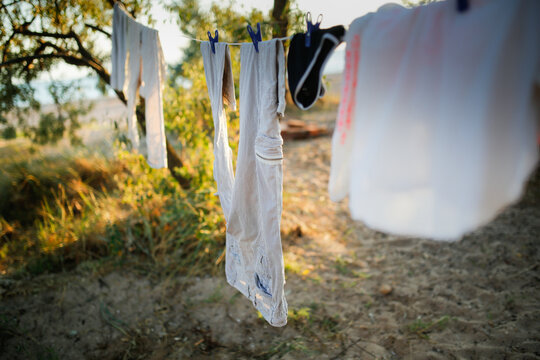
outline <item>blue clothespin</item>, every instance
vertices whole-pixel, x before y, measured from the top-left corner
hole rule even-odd
[[[321,14],[317,17],[317,21],[314,25],[312,22],[311,13],[307,12],[305,16],[306,20],[307,28],[307,30],[305,38],[305,47],[310,47],[311,41],[311,32],[314,30],[318,30],[322,21],[323,15]]]
[[[248,32],[251,38],[257,53],[259,52],[258,46],[258,42],[262,41],[262,39],[260,23],[257,23],[257,33],[254,33],[253,29],[252,29],[251,25],[248,24],[247,27]]]
[[[215,36],[213,39],[209,30],[207,33],[211,47],[213,53],[215,54],[215,43],[219,42],[218,36],[219,38],[218,30],[215,30]]]

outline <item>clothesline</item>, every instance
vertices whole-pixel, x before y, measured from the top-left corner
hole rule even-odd
[[[206,42],[210,40],[203,40],[195,38],[182,34],[180,36],[188,39],[193,41],[200,42]],[[221,42],[220,40],[220,43],[222,43],[230,45],[237,45],[239,46],[243,44],[252,43],[250,42],[238,42],[234,43],[230,42]],[[292,35],[287,37],[276,38],[279,40],[284,41],[292,39]]]

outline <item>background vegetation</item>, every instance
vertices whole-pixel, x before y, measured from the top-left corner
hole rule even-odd
[[[183,162],[171,172],[150,169],[142,156],[130,152],[130,145],[121,131],[116,132],[113,148],[104,144],[84,144],[78,134],[82,117],[92,108],[90,104],[74,100],[75,84],[52,83],[50,89],[55,105],[53,112],[41,113],[36,123],[28,122],[30,112],[40,109],[30,82],[59,62],[89,61],[77,65],[98,72],[104,91],[107,85],[102,81],[108,76],[102,64],[109,58],[95,44],[110,32],[113,7],[105,2],[62,1],[50,2],[30,1],[2,5],[0,17],[11,25],[2,30],[4,60],[0,67],[2,82],[0,86],[0,123],[6,139],[0,144],[2,172],[0,176],[0,272],[38,273],[67,270],[86,260],[143,261],[152,271],[185,272],[216,271],[223,258],[224,222],[219,206],[212,174],[213,124],[198,42],[191,42],[181,63],[172,67],[164,95],[166,131],[170,143]],[[243,15],[236,11],[232,2],[224,5],[213,4],[209,10],[201,9],[196,0],[168,3],[168,10],[178,15],[180,29],[189,35],[204,39],[207,29],[219,28],[221,38],[230,41],[248,41],[245,24],[261,22],[265,37],[280,30],[272,16],[254,9]],[[285,3],[283,14],[289,21],[289,32],[300,28],[301,14]],[[238,113],[232,111],[229,115],[230,137],[234,152],[238,137]],[[149,14],[150,1],[124,3],[134,15]],[[236,85],[240,72],[238,47],[231,48]],[[182,179],[189,179],[189,187],[175,181],[175,173]]]

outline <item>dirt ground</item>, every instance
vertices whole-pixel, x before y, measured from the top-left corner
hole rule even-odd
[[[75,271],[15,281],[7,277],[0,278],[0,359],[298,359],[540,359],[540,171],[536,174],[524,199],[498,216],[495,221],[453,243],[392,236],[371,230],[350,219],[346,202],[334,203],[328,199],[327,188],[330,160],[330,137],[285,143],[283,237],[287,280],[286,292],[290,313],[288,326],[274,329],[258,316],[251,303],[226,283],[224,276],[191,278],[156,276],[132,266],[95,262],[82,263]]]

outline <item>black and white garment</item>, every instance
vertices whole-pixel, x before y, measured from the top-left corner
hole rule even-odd
[[[325,88],[322,82],[322,78],[324,67],[332,52],[343,40],[345,32],[345,28],[341,25],[330,28],[311,31],[311,42],[310,46],[306,46],[306,33],[298,33],[294,35],[290,43],[287,63],[287,67],[289,88],[291,92],[292,98],[296,106],[303,110],[309,109],[317,100],[323,96],[325,92]]]

